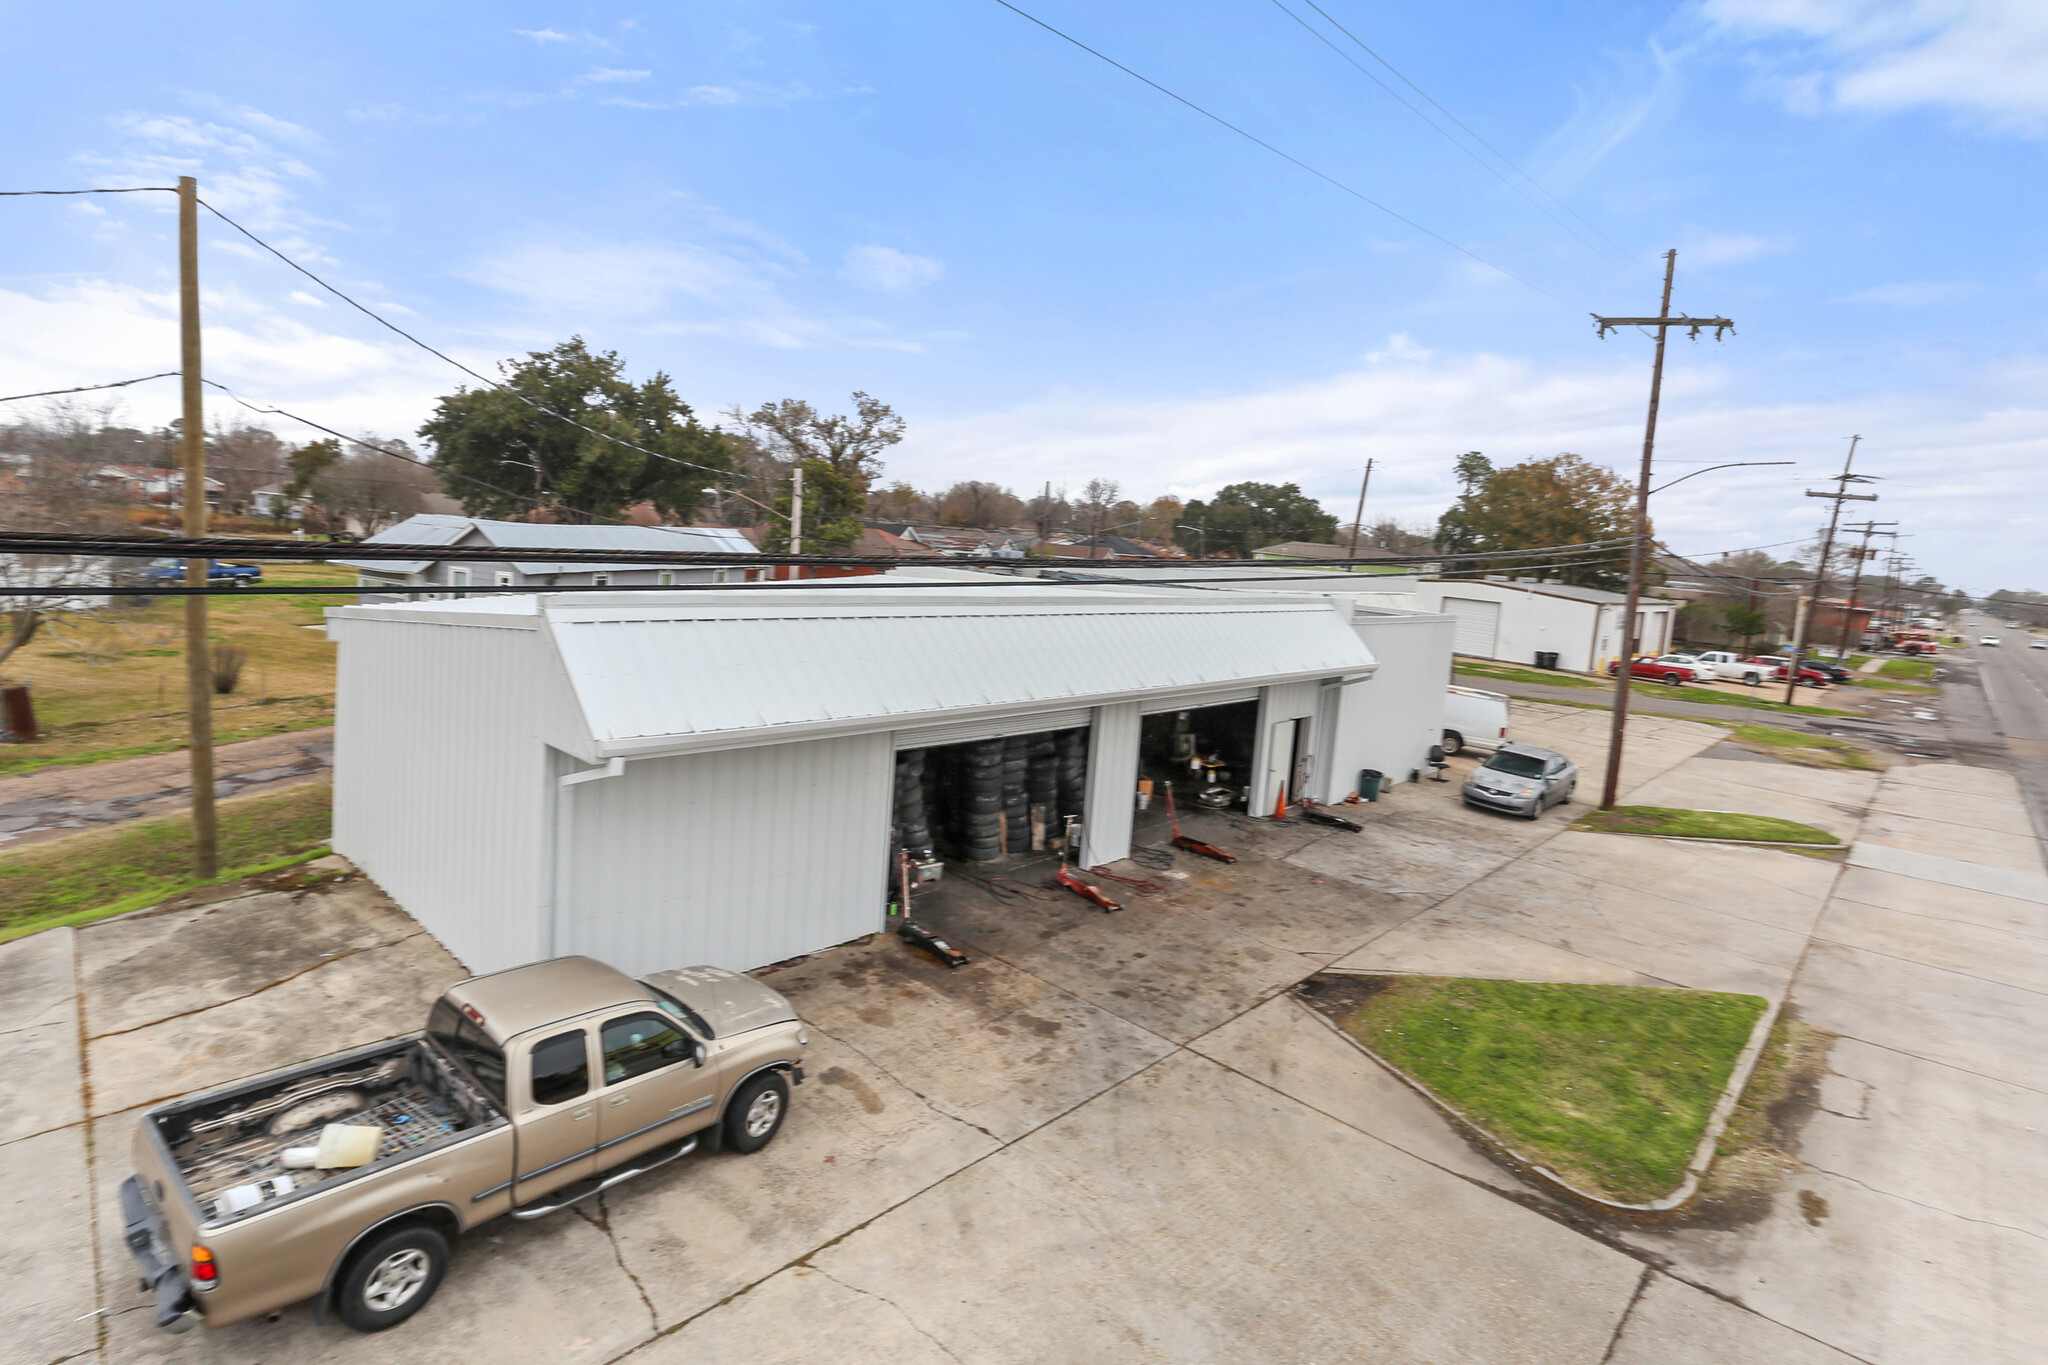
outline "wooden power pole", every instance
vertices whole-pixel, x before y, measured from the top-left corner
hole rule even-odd
[[[1622,326],[1655,327],[1655,351],[1637,493],[1637,502],[1622,630],[1623,646],[1613,698],[1609,747],[1600,809],[1612,809],[1617,801],[1634,661],[1639,641],[1637,620],[1647,551],[1653,455],[1667,336],[1671,327],[1685,327],[1696,337],[1701,329],[1712,327],[1718,340],[1723,330],[1732,330],[1734,324],[1726,318],[1697,319],[1670,315],[1676,252],[1667,250],[1660,314],[1653,318],[1610,318],[1594,315],[1600,336]]]
[[[208,880],[218,874],[218,844],[211,707],[212,684],[207,598],[209,559],[193,558],[185,561],[185,585],[192,590],[184,599],[189,761],[195,876]],[[187,538],[206,536],[207,519],[198,260],[196,179],[180,176],[178,190],[182,415],[181,432],[182,480],[182,532]]]
[[[1869,542],[1880,526],[1896,526],[1896,522],[1879,523],[1871,520],[1860,527],[1846,527],[1845,531],[1862,533],[1862,544],[1850,553],[1856,562],[1853,577],[1845,599],[1841,628],[1837,645],[1837,663],[1844,662],[1848,655],[1849,637],[1852,632],[1857,593],[1860,589],[1865,562],[1877,553],[1870,548]]]
[[[1349,546],[1348,557],[1356,559],[1361,528],[1362,516],[1374,461],[1370,457],[1365,468],[1355,512]]]
[[[1860,442],[1860,435],[1853,435],[1842,472],[1834,478],[1838,487],[1833,493],[1808,489],[1806,496],[1832,500],[1830,518],[1819,553],[1812,604],[1808,612],[1798,621],[1789,662],[1785,704],[1793,704],[1810,626],[1822,604],[1833,543],[1838,526],[1842,503],[1849,500],[1876,501],[1877,494],[1852,494],[1845,491],[1850,482],[1869,482],[1869,477],[1852,474],[1853,457]]]

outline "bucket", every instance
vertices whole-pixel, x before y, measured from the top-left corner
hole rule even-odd
[[[1377,802],[1384,776],[1379,770],[1362,769],[1359,776],[1357,791],[1361,801]]]

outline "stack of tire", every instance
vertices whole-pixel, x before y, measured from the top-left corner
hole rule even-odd
[[[1001,820],[1005,804],[1004,789],[1006,769],[1005,740],[990,740],[963,745],[959,760],[957,841],[962,857],[969,861],[994,861],[1002,856]]]
[[[897,756],[894,795],[894,834],[898,847],[912,852],[913,856],[921,858],[929,856],[933,843],[927,799],[928,786],[926,752],[921,749],[901,751]]]
[[[1061,816],[1078,816],[1083,815],[1088,745],[1088,732],[1082,728],[1057,732],[1053,737],[1056,753],[1057,807]]]
[[[1059,793],[1057,747],[1051,732],[1030,736],[1027,747],[1026,793],[1027,797],[1027,825],[1031,808],[1038,808],[1042,814],[1045,835],[1049,838],[1058,834],[1060,827],[1058,803]]]
[[[1029,764],[1029,742],[1026,737],[1018,736],[1003,740],[1002,791],[1002,806],[1007,832],[1006,849],[1011,854],[1028,852],[1030,843],[1028,778]]]

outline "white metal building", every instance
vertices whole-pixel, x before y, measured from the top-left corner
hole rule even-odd
[[[1341,799],[1365,765],[1405,777],[1398,762],[1378,762],[1361,716],[1413,691],[1441,706],[1442,669],[1415,686],[1386,676],[1345,601],[1325,596],[1114,590],[1038,584],[826,588],[802,584],[671,593],[536,595],[330,608],[328,631],[339,647],[334,844],[477,972],[557,954],[586,953],[634,972],[700,961],[745,970],[882,928],[897,752],[1051,731],[1086,733],[1085,861],[1112,862],[1129,852],[1141,733],[1150,714],[1255,714],[1244,771],[1249,809],[1270,811],[1281,783],[1321,801]],[[1440,710],[1387,723],[1417,732],[1439,725]]]
[[[722,527],[560,524],[499,521],[457,515],[421,513],[408,518],[361,543],[503,550],[503,558],[492,560],[391,560],[338,558],[329,562],[357,570],[363,603],[430,600],[451,596],[435,589],[499,587],[514,593],[580,585],[660,585],[749,581],[766,570],[684,565],[669,567],[630,560],[614,563],[558,560],[547,552],[554,549],[695,552],[752,555],[759,551],[739,530]]]
[[[1557,653],[1557,667],[1582,672],[1602,671],[1625,650],[1622,628],[1626,596],[1605,590],[1532,580],[1423,578],[1415,587],[1424,608],[1450,616],[1456,620],[1455,652],[1461,655],[1533,666],[1539,653]],[[1638,602],[1639,652],[1654,656],[1671,648],[1677,604],[1645,597]]]

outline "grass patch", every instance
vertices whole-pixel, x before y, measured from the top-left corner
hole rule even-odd
[[[180,748],[184,740],[184,679],[181,599],[123,599],[134,607],[56,624],[7,661],[8,680],[30,682],[42,738],[35,744],[0,746],[0,777],[43,768]],[[325,607],[353,602],[346,594],[313,597],[225,595],[209,599],[209,638],[213,644],[244,648],[248,657],[236,692],[215,697],[217,743],[332,723],[335,650],[319,629]],[[318,563],[265,564],[266,585],[353,584],[353,571]]]
[[[1831,708],[1804,704],[1775,702],[1756,696],[1725,692],[1707,688],[1680,687],[1675,689],[1660,688],[1655,692],[1647,692],[1639,679],[1638,684],[1632,691],[1632,698],[1660,698],[1706,704],[1792,714],[1827,716],[1854,714]]]
[[[1807,766],[1853,770],[1874,770],[1883,766],[1870,751],[1852,743],[1831,737],[1769,726],[1738,723],[1730,726],[1732,739],[1745,746],[1791,763]]]
[[[1853,682],[1854,686],[1891,693],[1903,693],[1929,695],[1938,694],[1939,689],[1935,686],[1899,681],[1878,676],[1857,677]]]
[[[1606,686],[1602,682],[1575,674],[1559,671],[1525,669],[1459,658],[1454,661],[1453,671],[1457,674],[1526,684],[1566,687],[1596,688]]]
[[[1879,676],[1903,680],[1928,682],[1934,678],[1937,665],[1930,660],[1903,658],[1884,661],[1878,671]]]
[[[1843,666],[1852,670],[1858,670],[1871,661],[1871,655],[1851,655],[1843,662]]]
[[[191,821],[188,813],[91,832],[28,847],[0,857],[0,942],[63,923],[79,923],[135,909],[196,886],[234,880],[322,854],[330,834],[331,784],[318,781],[277,793],[223,802],[219,808],[219,876],[206,882],[191,875]]]
[[[1766,1002],[1755,996],[1636,987],[1416,977],[1393,980],[1343,1019],[1345,1030],[1517,1151],[1541,1161],[1581,1188],[1627,1202],[1647,1202],[1668,1194],[1680,1183],[1708,1118]]]
[[[1839,839],[1822,829],[1794,821],[1735,812],[1705,811],[1647,806],[1622,806],[1609,810],[1594,810],[1579,818],[1572,827],[1591,831],[1711,839],[1750,840],[1839,846]]]

